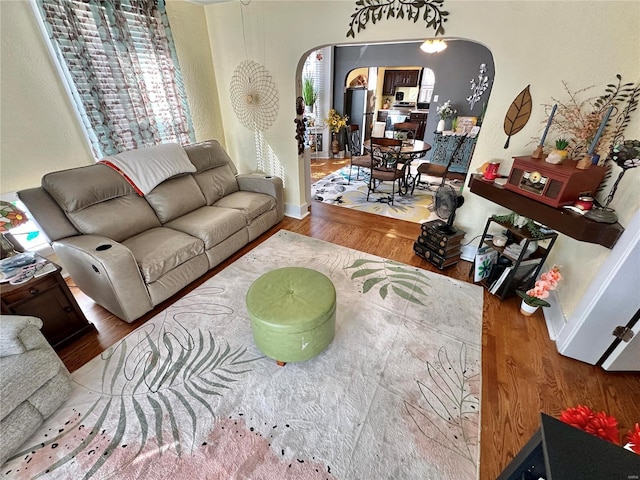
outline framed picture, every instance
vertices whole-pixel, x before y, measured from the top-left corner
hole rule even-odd
[[[457,121],[456,133],[463,133],[461,134],[469,133],[474,126],[475,128],[477,121],[477,117],[470,117],[458,116]]]
[[[309,143],[310,151],[313,153],[317,152],[321,152],[323,149],[323,134],[321,133],[311,133],[309,136]]]

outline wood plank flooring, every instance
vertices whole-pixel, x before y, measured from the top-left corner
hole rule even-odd
[[[502,302],[485,291],[483,308],[481,434],[480,478],[484,480],[494,479],[537,429],[540,411],[558,417],[562,409],[584,403],[598,411],[603,410],[617,418],[621,432],[627,432],[640,418],[640,375],[633,373],[609,373],[601,369],[557,354],[554,343],[549,339],[542,313],[538,311],[533,317],[525,317],[519,313],[519,302],[515,297]],[[88,319],[96,325],[98,332],[88,334],[58,352],[72,372],[188,292],[196,287],[279,230],[283,229],[391,259],[466,281],[470,264],[464,261],[442,272],[412,253],[412,245],[419,233],[419,225],[314,202],[311,208],[311,215],[302,220],[288,218],[177,295],[132,324],[125,323],[91,301],[69,281],[72,290]],[[328,173],[337,167],[327,159],[314,162],[313,169],[321,178],[322,168]]]

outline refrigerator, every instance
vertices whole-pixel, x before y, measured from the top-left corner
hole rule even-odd
[[[369,138],[370,134],[373,116],[373,109],[370,108],[373,92],[368,90],[364,87],[355,88],[351,87],[346,89],[345,94],[345,113],[349,118],[348,124],[358,124],[363,141]]]

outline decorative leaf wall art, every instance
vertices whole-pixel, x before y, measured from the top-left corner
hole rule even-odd
[[[521,131],[528,121],[530,117],[532,109],[532,101],[530,91],[529,92],[530,84],[523,90],[522,90],[514,100],[508,110],[504,122],[504,130],[508,138],[504,146],[504,149],[508,149],[511,136]]]
[[[346,37],[351,37],[355,38],[356,31],[353,29],[357,26],[357,33],[366,28],[366,24],[370,21],[374,24],[383,19],[395,18],[402,19],[406,19],[415,23],[419,20],[422,9],[425,8],[421,18],[426,22],[426,28],[433,28],[436,35],[445,33],[443,25],[447,20],[448,12],[441,9],[445,0],[356,0],[356,11],[351,16],[351,20]]]

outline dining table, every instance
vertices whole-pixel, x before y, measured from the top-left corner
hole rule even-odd
[[[412,175],[410,170],[411,164],[415,159],[423,157],[432,147],[430,144],[421,140],[404,140],[399,150],[396,150],[397,162],[405,164],[405,174],[399,192],[401,195],[405,195],[413,185],[417,176]],[[367,139],[363,144],[365,151],[370,152],[371,143],[371,139]],[[383,150],[395,149],[398,147],[379,147]]]

